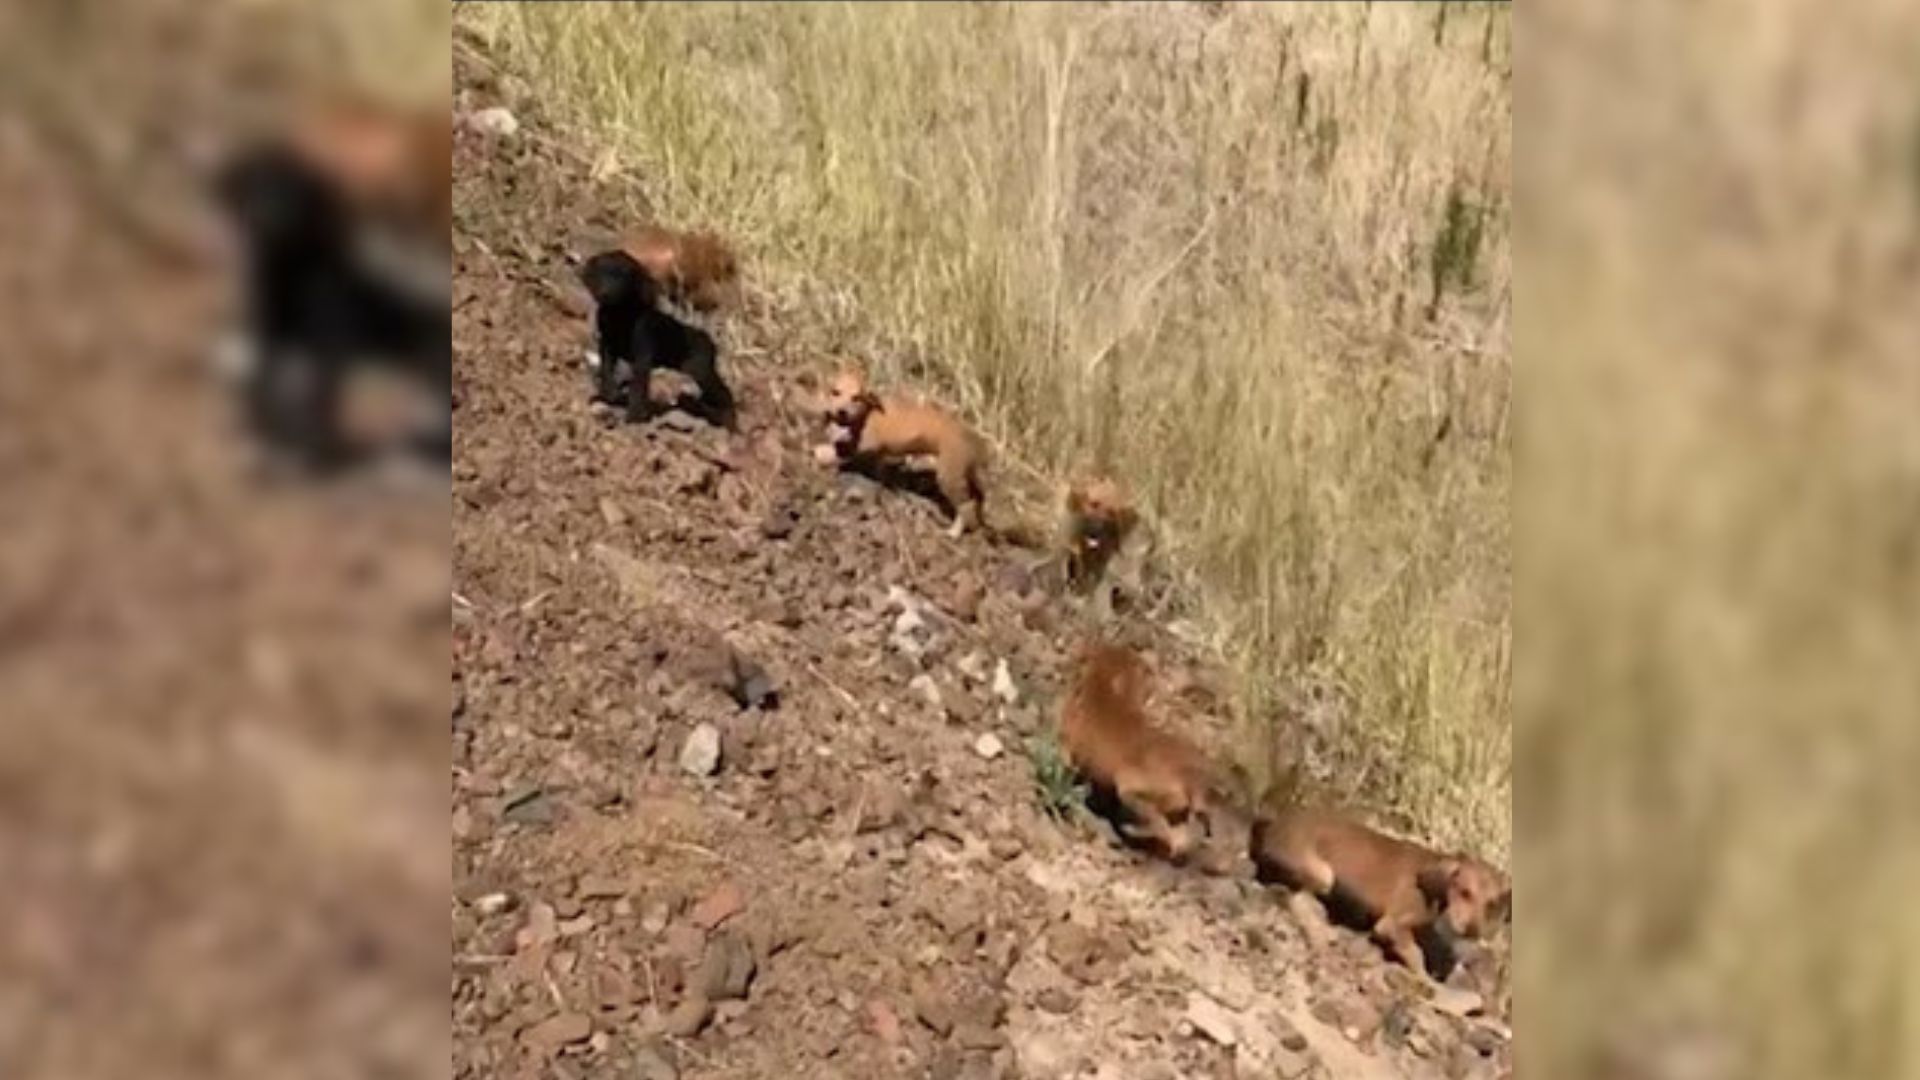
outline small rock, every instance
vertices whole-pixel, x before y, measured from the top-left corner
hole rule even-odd
[[[1185,1018],[1195,1030],[1217,1044],[1228,1047],[1235,1046],[1239,1037],[1235,1017],[1226,1008],[1200,992],[1189,992]]]
[[[956,668],[973,683],[985,684],[991,676],[991,671],[984,656],[977,652],[969,652],[955,662]]]
[[[991,732],[981,734],[973,745],[975,752],[982,758],[989,761],[997,759],[1004,751],[1004,745],[997,735]]]
[[[998,662],[993,674],[991,690],[994,696],[1008,706],[1012,706],[1018,703],[1020,695],[1005,658]]]
[[[760,524],[760,532],[763,537],[770,540],[784,540],[791,536],[799,520],[799,512],[791,505],[777,505],[769,511]]]
[[[535,903],[530,910],[526,924],[519,933],[518,940],[519,947],[524,948],[550,944],[557,938],[558,932],[557,917],[553,907],[545,903]]]
[[[739,936],[730,932],[722,932],[708,942],[706,957],[702,966],[701,983],[708,1000],[716,1002],[745,999],[756,968],[752,951]]]
[[[691,1038],[703,1030],[713,1015],[713,1005],[701,993],[687,995],[663,1020],[663,1030],[669,1035],[679,1038]]]
[[[470,129],[485,135],[500,138],[511,138],[518,133],[520,126],[518,119],[510,110],[504,107],[496,106],[479,110],[468,115],[467,124]]]
[[[1078,1003],[1076,998],[1071,992],[1059,987],[1049,987],[1038,994],[1035,1000],[1036,1005],[1042,1010],[1057,1015],[1067,1015],[1074,1011]]]
[[[625,896],[628,890],[625,883],[610,877],[595,875],[586,875],[581,878],[576,889],[576,896],[583,900],[613,899]]]
[[[569,1012],[558,1014],[523,1031],[521,1037],[523,1043],[537,1052],[551,1054],[563,1046],[587,1040],[592,1033],[592,1021],[588,1016],[578,1013]]]
[[[768,709],[777,705],[777,689],[774,680],[760,664],[751,658],[737,652],[734,655],[734,679],[731,692],[737,705],[743,708]]]
[[[612,499],[603,497],[599,501],[599,509],[602,516],[608,526],[616,529],[624,527],[627,523],[628,519],[626,512],[616,503]]]
[[[1430,1003],[1440,1011],[1456,1017],[1465,1018],[1482,1014],[1484,1010],[1484,1000],[1478,993],[1449,986],[1439,986],[1434,991]]]
[[[883,1000],[875,999],[867,1002],[866,1009],[868,1025],[875,1035],[884,1043],[890,1045],[897,1045],[903,1037],[903,1032],[899,1018],[891,1006]]]
[[[908,684],[908,688],[919,694],[931,706],[937,710],[944,710],[943,696],[939,687],[933,678],[929,675],[923,673],[913,677]]]
[[[695,777],[710,777],[718,771],[721,757],[721,741],[719,732],[712,724],[702,723],[695,727],[689,734],[679,754],[679,764],[683,771]]]
[[[592,915],[582,914],[572,919],[561,922],[557,927],[560,938],[575,937],[589,932],[595,924]]]
[[[948,595],[948,607],[954,616],[965,622],[975,622],[985,591],[984,587],[978,578],[970,574],[963,574],[954,584]]]
[[[915,983],[911,997],[915,1016],[920,1022],[939,1036],[944,1037],[952,1032],[955,1022],[952,1005],[930,983],[923,980]]]
[[[653,1046],[642,1046],[634,1055],[629,1075],[634,1080],[679,1080],[679,1072],[671,1062]]]
[[[472,903],[476,912],[483,916],[490,916],[509,910],[512,905],[512,897],[503,892],[495,892],[481,896]]]
[[[732,882],[726,882],[698,902],[689,914],[690,920],[704,931],[710,932],[745,909],[745,899],[740,887]]]

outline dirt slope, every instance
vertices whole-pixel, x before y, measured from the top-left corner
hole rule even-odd
[[[624,196],[558,145],[531,102],[511,99],[518,135],[461,134],[457,148],[454,817],[454,1070],[459,1077],[1496,1077],[1510,1066],[1498,1025],[1454,1017],[1350,934],[1316,950],[1284,907],[1247,881],[1169,870],[1118,848],[1102,830],[1048,818],[1037,801],[1023,742],[1050,723],[1078,630],[1071,607],[1031,586],[1015,554],[972,537],[952,542],[923,501],[824,473],[807,459],[808,422],[792,401],[807,354],[771,317],[721,320],[723,367],[742,395],[742,430],[733,436],[674,415],[644,427],[615,427],[587,406],[585,307],[564,263],[568,248],[617,227]],[[1209,732],[1210,680],[1166,635],[1143,629],[1165,676],[1164,711]],[[464,109],[500,104],[503,81],[471,57],[456,65]]]

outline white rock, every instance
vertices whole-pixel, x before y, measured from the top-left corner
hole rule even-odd
[[[1007,663],[1003,657],[998,663],[994,671],[991,690],[993,695],[1009,706],[1017,704],[1020,695]]]
[[[1185,1018],[1198,1032],[1219,1045],[1232,1047],[1240,1040],[1235,1016],[1223,1006],[1204,994],[1190,991]]]
[[[923,673],[914,677],[908,684],[909,688],[920,694],[930,705],[937,709],[943,708],[944,704],[943,696],[937,684],[931,676]]]
[[[594,350],[583,350],[584,361],[587,367],[591,371],[598,371],[601,361],[599,353]]]
[[[484,916],[496,914],[506,910],[511,905],[511,899],[506,893],[496,892],[481,896],[473,902],[474,909],[480,914]]]
[[[483,134],[498,137],[511,137],[517,134],[520,126],[516,116],[507,108],[496,106],[476,111],[468,116],[468,124],[474,130]]]
[[[1004,751],[1004,745],[997,735],[991,732],[981,734],[974,744],[974,750],[982,759],[993,760],[999,757]]]
[[[973,683],[986,683],[991,673],[987,665],[986,659],[979,652],[970,652],[956,661],[956,668]]]
[[[718,769],[721,755],[720,733],[710,724],[702,723],[690,732],[681,749],[678,760],[682,769],[691,775],[698,777],[712,776]]]

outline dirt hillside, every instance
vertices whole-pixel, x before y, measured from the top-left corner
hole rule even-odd
[[[456,148],[453,1014],[456,1076],[477,1077],[1496,1077],[1511,1070],[1504,1018],[1463,1017],[1463,993],[1433,997],[1351,934],[1311,948],[1302,924],[1249,880],[1168,869],[1118,847],[1105,830],[1043,811],[1025,746],[1050,724],[1081,626],[1072,606],[1031,582],[1025,555],[973,537],[950,541],[928,503],[814,466],[799,393],[814,359],[766,312],[711,323],[743,409],[732,435],[674,413],[642,427],[616,425],[588,406],[586,306],[566,262],[620,224],[630,195],[594,176],[507,78],[471,56],[456,63],[461,109],[511,108],[517,132],[462,130]],[[1140,627],[1162,673],[1160,711],[1211,738],[1222,714],[1211,675],[1165,633]]]

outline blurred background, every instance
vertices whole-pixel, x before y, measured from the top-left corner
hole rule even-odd
[[[446,1072],[447,811],[445,798],[448,532],[445,484],[263,484],[212,359],[237,307],[236,251],[205,195],[204,176],[243,132],[269,129],[292,96],[353,89],[398,102],[448,93],[448,6],[423,0],[304,3],[251,0],[40,3],[0,5],[0,513],[0,1076],[15,1077],[412,1077]]]
[[[1522,268],[1518,539],[1516,859],[1519,871],[1521,1074],[1530,1077],[1885,1078],[1920,1076],[1920,920],[1917,915],[1920,740],[1920,235],[1920,14],[1909,4],[1758,3],[1529,5],[1522,21],[1516,265]]]

